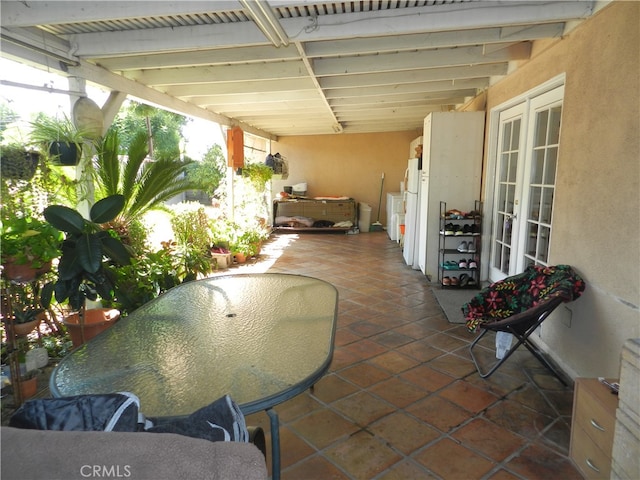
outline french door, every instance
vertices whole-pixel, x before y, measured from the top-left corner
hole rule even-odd
[[[523,271],[530,264],[547,265],[552,231],[553,210],[564,86],[560,86],[541,94],[523,99],[520,103],[499,112],[495,166],[492,227],[490,243],[489,280],[495,281]]]

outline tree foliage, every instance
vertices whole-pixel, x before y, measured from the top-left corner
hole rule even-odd
[[[118,129],[121,148],[120,154],[124,154],[137,136],[142,132],[146,133],[148,137],[152,138],[152,145],[151,157],[157,160],[175,159],[180,157],[180,143],[183,138],[182,131],[187,122],[186,117],[141,103],[132,102],[126,107],[121,110],[114,122],[114,128]]]
[[[198,189],[205,191],[210,197],[214,195],[226,173],[226,161],[220,145],[215,144],[207,151],[200,162],[195,162],[188,167],[187,174],[188,178],[199,185]]]

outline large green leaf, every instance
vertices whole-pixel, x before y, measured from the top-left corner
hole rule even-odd
[[[43,213],[46,220],[57,229],[72,234],[82,234],[85,224],[85,219],[76,211],[68,207],[61,205],[53,205],[46,207]]]
[[[102,249],[102,243],[99,234],[95,233],[90,234],[84,234],[78,239],[76,244],[77,256],[78,261],[84,270],[89,273],[95,273],[100,268],[103,254]]]
[[[99,146],[96,163],[95,174],[97,175],[100,191],[105,197],[115,194],[120,193],[120,175],[119,142],[118,131],[114,128],[109,129],[102,142]]]
[[[101,224],[113,220],[123,209],[125,202],[124,196],[120,194],[115,194],[100,200],[93,205],[90,212],[90,217],[93,222]]]
[[[73,279],[82,275],[83,269],[78,258],[75,243],[67,240],[62,244],[62,254],[58,266],[58,276],[61,281],[65,281]],[[57,292],[56,297],[57,299]]]
[[[114,261],[118,265],[125,265],[130,263],[131,256],[130,253],[120,240],[112,237],[107,232],[103,231],[99,233],[102,243],[103,252]]]

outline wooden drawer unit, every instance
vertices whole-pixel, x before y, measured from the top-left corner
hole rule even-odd
[[[573,412],[571,434],[570,456],[586,479],[609,479],[611,466],[611,456],[614,434],[616,410],[618,402],[618,396],[611,393],[610,389],[596,379],[586,378],[580,378],[575,381]]]

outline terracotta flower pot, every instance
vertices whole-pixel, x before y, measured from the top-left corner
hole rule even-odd
[[[245,263],[246,261],[246,256],[245,254],[240,252],[236,252],[234,255],[234,257],[235,261],[239,264]]]
[[[39,276],[51,270],[51,262],[47,262],[41,268],[33,268],[29,263],[25,264],[16,264],[11,259],[7,259],[4,265],[4,275],[7,280],[23,283],[34,281]]]
[[[36,319],[25,323],[16,323],[12,324],[15,335],[22,337],[27,335],[32,332],[36,328],[37,328],[41,321],[41,316]]]
[[[37,394],[37,377],[33,377],[28,379],[20,379],[20,387],[21,397],[23,401],[29,399]]]
[[[84,323],[82,326],[80,323],[79,313],[75,313],[68,315],[63,322],[69,333],[74,347],[80,346],[111,326],[120,318],[120,311],[115,309],[100,308],[102,309],[89,309],[85,310]]]

